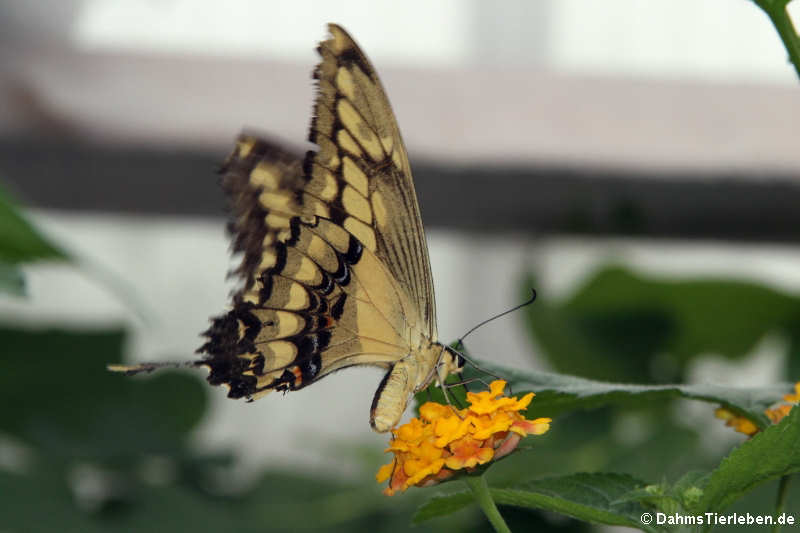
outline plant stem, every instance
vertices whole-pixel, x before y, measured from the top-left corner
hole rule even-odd
[[[485,479],[483,475],[479,476],[467,476],[463,479],[472,492],[476,501],[497,533],[511,533],[510,530],[500,514],[491,495]]]
[[[789,475],[784,475],[780,480],[779,485],[775,508],[774,515],[776,522],[773,526],[772,533],[776,533],[780,531],[781,527],[777,522],[778,516],[783,512],[788,491],[789,482],[791,478]]]
[[[800,78],[800,39],[788,13],[786,7],[791,0],[755,0],[755,2],[767,15],[770,19],[778,33],[788,53],[790,60]]]

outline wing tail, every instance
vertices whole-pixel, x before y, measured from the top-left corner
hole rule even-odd
[[[200,360],[195,361],[177,362],[153,362],[130,365],[110,364],[106,366],[107,370],[112,372],[124,374],[130,376],[142,373],[149,373],[162,368],[175,368],[198,367],[205,363]]]

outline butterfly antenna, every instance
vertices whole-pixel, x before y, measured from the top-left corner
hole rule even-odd
[[[469,330],[457,340],[457,343],[462,346],[465,338],[474,331],[486,324],[529,305],[533,303],[536,299],[537,295],[536,289],[531,288],[531,297],[527,301],[512,308],[502,312],[481,322]]]
[[[452,351],[461,357],[474,368],[478,371],[498,379],[505,381],[505,378],[486,369],[477,364],[475,361],[460,351],[453,348],[450,348]],[[470,380],[466,380],[463,384],[469,383],[475,381],[480,381],[489,389],[488,385],[483,380],[475,379]],[[513,396],[513,390],[509,384],[509,394]]]
[[[526,301],[514,307],[485,320],[481,322],[469,330],[456,341],[456,345],[460,348],[464,348],[464,339],[475,330],[488,323],[531,304],[536,300],[537,294],[536,290],[532,288],[530,298]],[[473,360],[458,349],[450,348],[457,354],[462,357],[465,361],[469,363],[477,370],[498,379],[503,379],[502,377],[480,366]],[[509,384],[509,394],[513,395],[513,391]],[[470,382],[476,380],[467,380],[465,384]],[[483,380],[479,380],[485,385],[487,384]]]

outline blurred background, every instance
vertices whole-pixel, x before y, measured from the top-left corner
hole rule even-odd
[[[410,154],[429,242],[442,341],[453,340],[477,322],[523,301],[532,285],[540,294],[536,305],[471,334],[468,347],[476,357],[523,369],[545,369],[614,381],[757,385],[800,377],[800,159],[796,130],[800,117],[798,79],[768,18],[748,0],[589,0],[392,2],[359,0],[275,2],[183,0],[2,0],[0,4],[0,185],[39,230],[72,258],[66,262],[37,262],[24,268],[26,297],[0,295],[1,360],[0,491],[16,495],[0,502],[0,531],[96,530],[212,529],[273,530],[302,528],[403,530],[425,490],[386,500],[372,479],[387,439],[369,430],[368,409],[381,374],[375,369],[350,369],[300,392],[246,404],[225,399],[225,390],[205,388],[203,371],[127,380],[103,371],[107,361],[190,360],[210,317],[223,313],[233,286],[224,276],[232,265],[225,233],[225,201],[214,174],[241,128],[258,131],[303,152],[313,96],[310,74],[327,21],[343,25],[369,55],[388,93]],[[740,437],[716,422],[709,406],[679,402],[636,410],[607,409],[557,420],[529,467],[540,474],[617,469],[653,482],[691,468],[711,468]],[[587,530],[583,523],[508,509],[513,521],[561,530]],[[429,527],[479,530],[488,527],[477,512],[464,511]],[[751,509],[774,497],[770,486],[744,504]],[[497,483],[520,475],[497,466]]]

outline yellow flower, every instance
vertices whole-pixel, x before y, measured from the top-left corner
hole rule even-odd
[[[436,421],[434,431],[437,438],[435,442],[436,446],[443,447],[454,441],[463,437],[469,432],[471,427],[474,422],[474,417],[468,416],[461,419],[456,416],[449,416],[441,418]],[[452,411],[449,407],[448,409],[452,415]]]
[[[723,407],[721,407],[715,410],[715,417],[725,420],[726,426],[731,427],[736,431],[749,436],[753,435],[759,431],[758,427],[753,422],[746,418],[737,415]]]
[[[792,409],[793,405],[783,404],[766,410],[765,414],[769,417],[773,424],[779,423],[789,412]]]
[[[539,435],[543,434],[549,430],[551,419],[549,418],[538,418],[531,421],[523,419],[515,421],[509,429],[523,437],[529,435]]]
[[[741,433],[752,436],[758,432],[759,428],[747,418],[735,415],[734,413],[725,408],[721,407],[715,411],[715,416],[726,421],[726,425]],[[795,393],[783,395],[783,400],[789,403],[779,404],[765,410],[765,414],[773,424],[779,423],[790,411],[794,405],[800,403],[800,382],[795,383]]]
[[[385,465],[381,466],[376,474],[376,480],[378,483],[382,483],[388,480],[391,476],[394,469],[395,464],[394,461]]]
[[[489,391],[466,394],[470,407],[458,410],[450,406],[429,402],[420,407],[420,416],[393,430],[393,437],[386,451],[394,454],[393,460],[380,468],[375,479],[380,483],[390,481],[384,493],[390,495],[412,486],[427,486],[438,483],[462,469],[470,471],[477,466],[499,458],[514,451],[522,438],[527,435],[540,435],[548,431],[551,418],[528,420],[518,412],[527,408],[534,396],[532,392],[519,399],[502,396],[506,383],[501,380],[491,382]]]
[[[796,404],[800,402],[800,382],[795,383],[795,393],[789,394],[783,396],[784,401]]]
[[[428,402],[420,407],[420,418],[428,422],[434,422],[440,419],[445,419],[449,417],[451,413],[449,406],[433,402]]]
[[[511,426],[513,422],[512,418],[505,412],[493,413],[492,416],[482,416],[476,419],[475,427],[476,431],[472,434],[475,439],[483,440],[487,439],[496,433],[506,432]]]
[[[517,399],[505,397],[499,399],[495,399],[502,394],[505,386],[505,382],[501,380],[495,380],[490,385],[490,391],[484,391],[477,393],[467,392],[467,400],[471,405],[469,410],[478,415],[490,413],[495,411],[500,408],[515,404]]]
[[[484,464],[489,461],[494,457],[494,448],[490,447],[484,447],[482,441],[470,437],[466,437],[453,442],[449,448],[452,455],[446,459],[446,464],[449,469],[454,470],[465,468],[471,468],[478,464]]]

